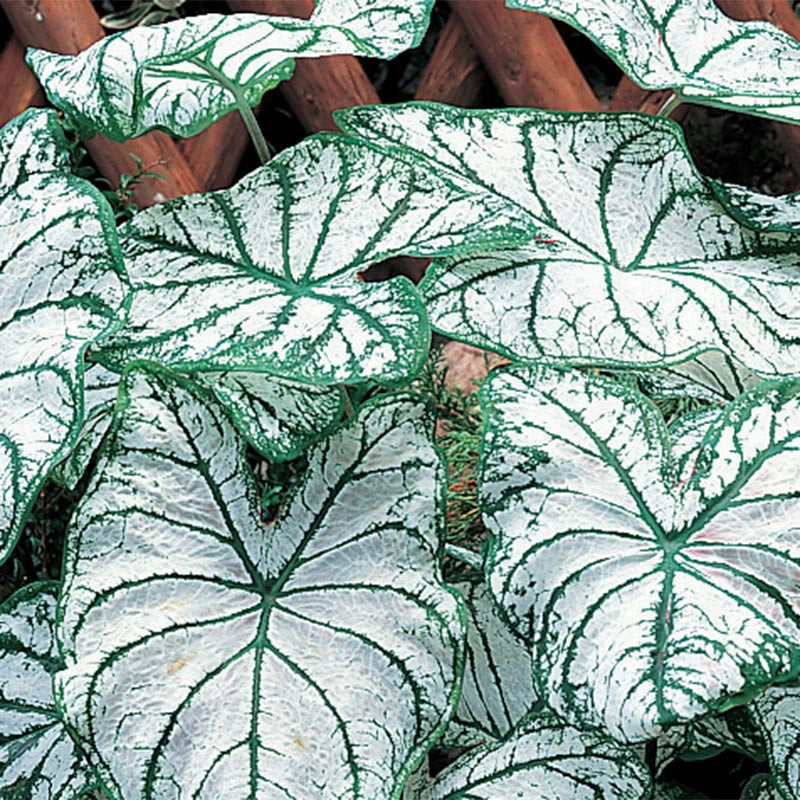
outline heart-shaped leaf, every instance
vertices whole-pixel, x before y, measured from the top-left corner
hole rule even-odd
[[[749,706],[750,713],[760,730],[766,744],[766,751],[774,783],[784,800],[798,800],[800,796],[800,688],[796,687],[775,686],[760,694]]]
[[[395,159],[389,154],[332,133],[309,139],[280,155],[229,190],[182,198],[142,211],[120,231],[133,293],[128,325],[95,356],[117,370],[136,358],[150,359],[181,371],[263,371],[295,380],[325,384],[372,379],[394,384],[406,383],[416,374],[427,354],[430,336],[424,307],[415,287],[403,277],[382,283],[363,283],[357,274],[372,263],[397,254],[424,256],[484,247],[489,242],[521,240],[529,235],[509,205],[462,180],[448,180]]]
[[[0,130],[0,390],[3,412],[0,422],[0,561],[7,557],[17,539],[28,512],[49,470],[66,456],[78,434],[82,419],[83,353],[87,346],[121,324],[123,293],[120,259],[112,211],[97,189],[70,174],[66,141],[53,111],[30,110]]]
[[[62,667],[54,635],[55,616],[58,587],[55,583],[37,583],[24,587],[0,606],[0,796],[10,800],[73,800],[99,782],[68,733],[56,709],[52,688],[52,674]]]
[[[504,737],[535,706],[537,699],[533,681],[533,663],[529,648],[512,633],[497,613],[485,582],[464,581],[453,585],[464,598],[467,614],[467,645],[465,667],[460,698],[455,715],[445,734],[445,743],[461,746]]]
[[[441,584],[438,565],[443,508],[444,467],[432,444],[433,419],[426,407],[407,395],[391,395],[364,407],[356,421],[310,451],[308,473],[271,526],[263,525],[240,441],[219,406],[200,397],[188,381],[153,370],[127,373],[114,426],[103,447],[96,475],[75,515],[68,538],[60,632],[68,667],[58,680],[58,701],[79,734],[92,742],[113,796],[134,800],[178,798],[396,798],[409,774],[454,709],[463,662],[464,619],[458,598]]]
[[[433,0],[318,0],[310,20],[254,14],[210,14],[177,20],[163,25],[139,27],[105,38],[75,57],[31,49],[26,58],[53,103],[90,128],[118,141],[124,141],[158,127],[180,137],[192,136],[241,104],[256,105],[264,93],[292,75],[294,58],[346,54],[390,58],[420,42],[427,27]]]
[[[800,42],[770,23],[735,21],[723,14],[712,0],[512,0],[506,0],[506,6],[547,14],[571,25],[589,37],[617,63],[636,84],[649,89],[672,87],[684,100],[793,122],[800,122]]]
[[[718,349],[757,372],[770,376],[797,373],[800,362],[800,267],[800,239],[783,234],[759,234],[736,223],[721,207],[690,159],[679,128],[671,121],[636,114],[582,115],[527,110],[467,111],[427,103],[393,108],[361,107],[338,114],[337,120],[348,131],[418,159],[424,158],[443,175],[463,173],[492,192],[517,204],[519,216],[538,229],[535,240],[518,249],[446,259],[429,269],[421,286],[435,330],[516,360],[546,360],[626,366],[660,366],[685,360],[707,350]]]
[[[570,727],[549,714],[532,718],[506,740],[472,750],[444,770],[432,781],[419,775],[406,795],[406,800],[513,800],[529,797],[544,800],[642,800],[651,796],[652,786],[646,766],[628,749],[595,733]]]
[[[800,539],[794,534],[800,520],[800,495],[795,486],[800,457],[800,381],[765,382],[722,410],[700,439],[701,426],[691,424],[668,431],[655,407],[642,395],[610,379],[543,368],[494,373],[481,390],[487,416],[479,492],[487,527],[495,537],[486,562],[490,588],[519,632],[532,642],[540,691],[547,703],[574,724],[602,726],[616,738],[631,741],[649,739],[670,723],[685,721],[746,701],[759,688],[800,671]]]

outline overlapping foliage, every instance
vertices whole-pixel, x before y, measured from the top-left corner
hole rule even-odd
[[[69,172],[66,143],[53,111],[28,112],[0,131],[2,313],[0,459],[0,555],[7,557],[47,476],[83,493],[67,534],[62,582],[24,587],[0,608],[0,792],[13,800],[78,797],[86,791],[115,800],[329,798],[339,800],[551,797],[634,798],[686,796],[668,774],[677,759],[732,749],[765,764],[741,795],[797,800],[800,654],[800,447],[800,223],[794,197],[770,199],[699,174],[674,123],[645,115],[570,114],[524,109],[469,111],[429,103],[345,109],[336,117],[344,133],[309,137],[224,191],[183,198],[140,212],[117,229],[103,195]],[[108,38],[76,58],[35,51],[28,56],[52,99],[83,124],[121,141],[155,127],[190,136],[235,107],[254,125],[250,106],[292,70],[293,58],[339,52],[389,57],[421,41],[432,0],[321,0],[309,21],[242,15],[193,17]],[[770,26],[733,24],[706,2],[516,1],[508,4],[547,12],[585,30],[643,85],[674,87],[680,97],[793,121],[800,114],[797,44]],[[466,579],[449,586],[443,579],[447,467],[433,442],[435,406],[407,389],[428,357],[431,327],[519,362],[494,374],[480,391],[484,421],[463,432],[481,453],[477,493],[489,540],[483,551],[445,550],[465,562]],[[251,467],[298,458],[303,462],[267,523]],[[400,254],[435,258],[419,290],[404,278],[369,284],[362,275],[372,264]],[[431,776],[426,755],[438,742],[455,762]]]

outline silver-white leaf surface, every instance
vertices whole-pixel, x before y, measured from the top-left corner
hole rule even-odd
[[[454,709],[463,662],[464,619],[460,599],[440,582],[439,567],[444,467],[432,444],[433,421],[425,405],[407,395],[388,396],[362,409],[355,421],[310,451],[308,472],[271,525],[262,524],[241,441],[218,405],[198,394],[189,382],[155,369],[129,372],[120,392],[124,401],[102,450],[100,464],[72,523],[68,537],[60,631],[68,669],[58,675],[58,699],[70,722],[95,748],[102,773],[115,798],[169,800],[186,797],[252,800],[270,798],[394,798]]]
[[[800,664],[800,496],[795,484],[800,455],[800,381],[766,382],[720,411],[711,423],[706,414],[668,432],[659,412],[644,396],[610,379],[542,367],[495,372],[481,388],[486,417],[479,494],[487,527],[495,537],[486,562],[489,587],[520,634],[532,643],[538,687],[545,702],[575,725],[601,727],[617,739],[634,742],[652,738],[670,724],[694,720],[797,672]]]

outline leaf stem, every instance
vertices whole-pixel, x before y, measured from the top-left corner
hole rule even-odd
[[[260,160],[262,165],[267,163],[270,159],[270,147],[262,132],[251,107],[239,87],[227,78],[223,73],[207,62],[197,59],[191,59],[191,63],[195,64],[205,71],[233,96],[235,103]]]
[[[444,549],[446,554],[474,568],[479,571],[483,571],[483,560],[482,556],[470,550],[446,542]]]
[[[678,92],[673,92],[667,99],[657,113],[656,116],[665,118],[669,118],[672,113],[680,106],[683,101],[682,98]]]

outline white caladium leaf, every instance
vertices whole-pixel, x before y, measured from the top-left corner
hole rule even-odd
[[[800,362],[800,257],[800,239],[784,234],[760,234],[740,225],[725,212],[692,162],[678,127],[671,121],[637,114],[580,115],[530,110],[467,111],[429,103],[390,108],[366,107],[351,109],[336,116],[343,129],[380,144],[394,146],[398,157],[425,159],[443,175],[464,173],[488,190],[517,204],[519,216],[536,230],[536,239],[517,249],[460,256],[433,263],[421,286],[434,328],[452,337],[517,360],[550,360],[566,363],[598,363],[621,366],[664,366],[715,348],[765,376],[798,373]]]
[[[782,795],[778,792],[773,779],[769,774],[757,774],[750,779],[743,790],[741,800],[782,800]]]
[[[13,120],[0,131],[0,382],[0,542],[0,561],[7,557],[49,470],[66,456],[78,434],[82,419],[83,353],[87,346],[121,324],[123,293],[119,252],[112,211],[95,187],[71,174],[66,142],[54,111],[31,110]]]
[[[645,394],[669,397],[692,397],[716,403],[731,401],[760,382],[762,378],[736,361],[718,351],[709,351],[687,361],[661,368],[638,372],[636,377]]]
[[[89,464],[111,422],[111,418],[119,387],[119,375],[98,364],[91,364],[86,370],[84,376],[84,421],[77,439],[68,457],[54,468],[50,477],[67,488],[74,489],[87,470]]]
[[[327,435],[339,420],[344,408],[343,388],[337,387],[316,386],[283,380],[267,374],[242,372],[215,373],[197,373],[193,378],[211,391],[225,408],[238,430],[258,452],[268,458],[282,460],[298,456],[311,444]]]
[[[762,738],[745,707],[735,707],[724,713],[714,715],[683,725],[676,725],[669,728],[657,738],[656,761],[656,774],[661,775],[667,767],[680,757],[689,760],[708,758],[727,748],[743,754],[756,761],[765,761],[764,747]]]
[[[506,0],[506,6],[543,13],[572,25],[590,38],[615,61],[636,84],[649,89],[673,88],[685,100],[792,122],[800,122],[800,42],[770,23],[736,21],[723,14],[711,0]]]
[[[454,710],[463,662],[464,618],[459,598],[441,583],[438,565],[443,508],[444,466],[432,443],[433,413],[409,395],[389,395],[361,409],[358,419],[310,451],[308,473],[271,525],[262,524],[241,441],[219,406],[200,397],[188,381],[154,370],[127,374],[113,428],[101,452],[101,461],[68,533],[60,633],[68,669],[58,675],[57,695],[71,725],[94,745],[103,776],[116,797],[134,800],[182,798],[397,798],[406,779]]]
[[[424,780],[420,775],[404,800],[515,800],[528,797],[544,800],[642,800],[650,797],[652,786],[647,768],[635,755],[633,751],[593,732],[579,730],[566,725],[550,714],[532,718],[505,740],[469,751],[432,780]]]
[[[52,686],[52,674],[62,667],[54,635],[55,617],[58,587],[55,583],[38,583],[24,587],[0,606],[0,795],[7,800],[73,800],[99,782],[67,731],[56,709]]]
[[[708,178],[706,179],[720,201],[732,215],[744,225],[763,231],[781,231],[795,233],[800,231],[800,197],[798,193],[776,196],[762,194],[745,187]]]
[[[800,520],[800,497],[795,482],[800,459],[800,381],[765,382],[725,408],[706,431],[697,455],[697,425],[687,425],[688,445],[676,440],[674,452],[685,454],[673,462],[670,443],[682,435],[678,425],[669,433],[657,409],[642,395],[610,379],[543,367],[496,372],[481,388],[486,418],[479,492],[486,524],[494,539],[486,561],[490,588],[519,632],[532,642],[538,687],[547,704],[574,724],[600,726],[624,741],[649,740],[670,723],[684,722],[744,701],[760,688],[800,668],[800,540],[794,533]]]
[[[467,644],[465,668],[460,698],[455,715],[445,734],[444,743],[464,746],[477,742],[503,738],[536,705],[537,697],[533,681],[533,663],[529,647],[517,638],[499,616],[485,583],[466,581],[452,585],[463,596],[467,612]]]
[[[390,58],[420,43],[427,27],[434,0],[317,0],[315,11],[309,20],[253,14],[212,14],[185,18],[161,25],[138,27],[103,39],[76,56],[31,49],[26,58],[53,103],[90,128],[122,142],[158,127],[180,137],[192,136],[241,104],[256,105],[264,93],[292,75],[294,58],[346,54]]]
[[[120,233],[133,293],[128,325],[94,356],[116,370],[140,357],[183,371],[256,371],[319,384],[355,382],[371,379],[394,384],[406,383],[416,374],[427,355],[430,335],[424,306],[415,287],[404,277],[381,283],[364,283],[357,272],[391,255],[428,255],[479,248],[492,241],[521,240],[529,235],[509,205],[464,181],[444,179],[351,139],[333,134],[310,138],[280,155],[229,190],[180,198],[140,212]]]
[[[748,708],[766,743],[766,751],[774,783],[780,795],[787,800],[798,800],[800,796],[800,687],[792,686],[775,686],[768,689],[753,700]]]

